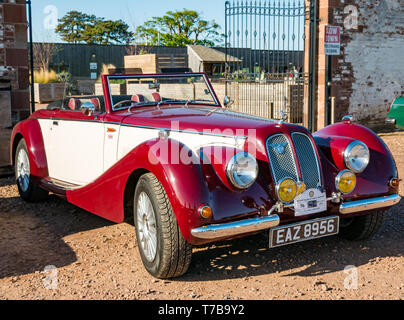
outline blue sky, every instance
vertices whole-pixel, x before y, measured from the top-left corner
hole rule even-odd
[[[122,19],[132,27],[140,25],[145,21],[155,16],[160,16],[169,10],[182,10],[183,8],[199,11],[206,20],[214,20],[221,25],[223,33],[224,31],[224,10],[225,0],[145,0],[72,0],[66,1],[36,0],[32,0],[33,30],[33,40],[40,42],[44,41],[53,42],[60,42],[59,38],[53,31],[51,27],[54,20],[56,10],[57,8],[57,18],[62,18],[69,10],[75,10],[90,14],[94,14],[107,19]]]

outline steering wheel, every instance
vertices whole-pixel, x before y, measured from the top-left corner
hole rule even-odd
[[[117,103],[113,106],[114,109],[120,105],[126,103],[131,103],[131,104],[130,108],[131,107],[137,103],[138,103],[138,102],[131,100],[124,100],[122,101],[121,101]]]

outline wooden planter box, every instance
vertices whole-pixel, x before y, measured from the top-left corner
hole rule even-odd
[[[10,143],[12,131],[11,129],[6,129],[0,128],[0,168],[2,167],[9,166],[11,161],[10,160]],[[0,169],[0,174],[2,174],[1,171]]]
[[[124,95],[128,94],[126,92],[127,85],[125,84],[110,84],[110,91],[112,95]],[[102,84],[98,83],[96,84],[95,85],[95,95],[99,96],[103,96],[104,93],[103,90]]]
[[[95,93],[95,85],[96,81],[94,80],[78,80],[77,83],[78,90],[80,95],[94,95]]]
[[[65,84],[63,83],[52,83],[46,84],[34,83],[35,102],[38,103],[47,103],[55,101],[62,100],[64,96],[65,92]]]
[[[188,68],[188,59],[187,55],[162,54],[147,54],[143,55],[124,56],[124,66],[126,70],[140,70],[142,74],[153,73],[161,73],[162,69],[183,68]]]
[[[11,113],[11,96],[10,91],[0,91],[0,130],[3,128],[7,128],[12,126]]]

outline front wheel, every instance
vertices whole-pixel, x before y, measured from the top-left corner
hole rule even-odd
[[[351,218],[341,219],[340,226],[340,237],[349,240],[366,240],[371,238],[379,231],[381,227],[384,223],[387,215],[386,211],[377,211],[377,212],[357,217]]]
[[[139,180],[134,197],[134,219],[138,246],[142,261],[147,271],[153,276],[157,278],[164,279],[178,277],[184,274],[188,269],[191,261],[192,253],[192,247],[183,237],[180,230],[174,213],[163,186],[153,174],[149,173],[142,176]]]
[[[28,202],[39,202],[44,200],[48,197],[49,193],[33,183],[31,177],[31,171],[28,151],[25,140],[23,138],[19,143],[16,150],[15,157],[15,172],[16,182],[18,187],[19,193],[22,199]]]

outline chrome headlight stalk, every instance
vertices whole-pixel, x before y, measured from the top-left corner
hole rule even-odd
[[[232,157],[228,163],[226,169],[226,174],[229,181],[235,188],[243,190],[247,189],[252,186],[255,182],[258,176],[258,164],[256,159],[250,154],[246,152],[239,152]]]
[[[345,149],[343,157],[344,157],[344,162],[347,168],[357,174],[364,172],[368,165],[370,161],[370,152],[366,144],[362,142],[357,140],[349,144],[347,148]]]

